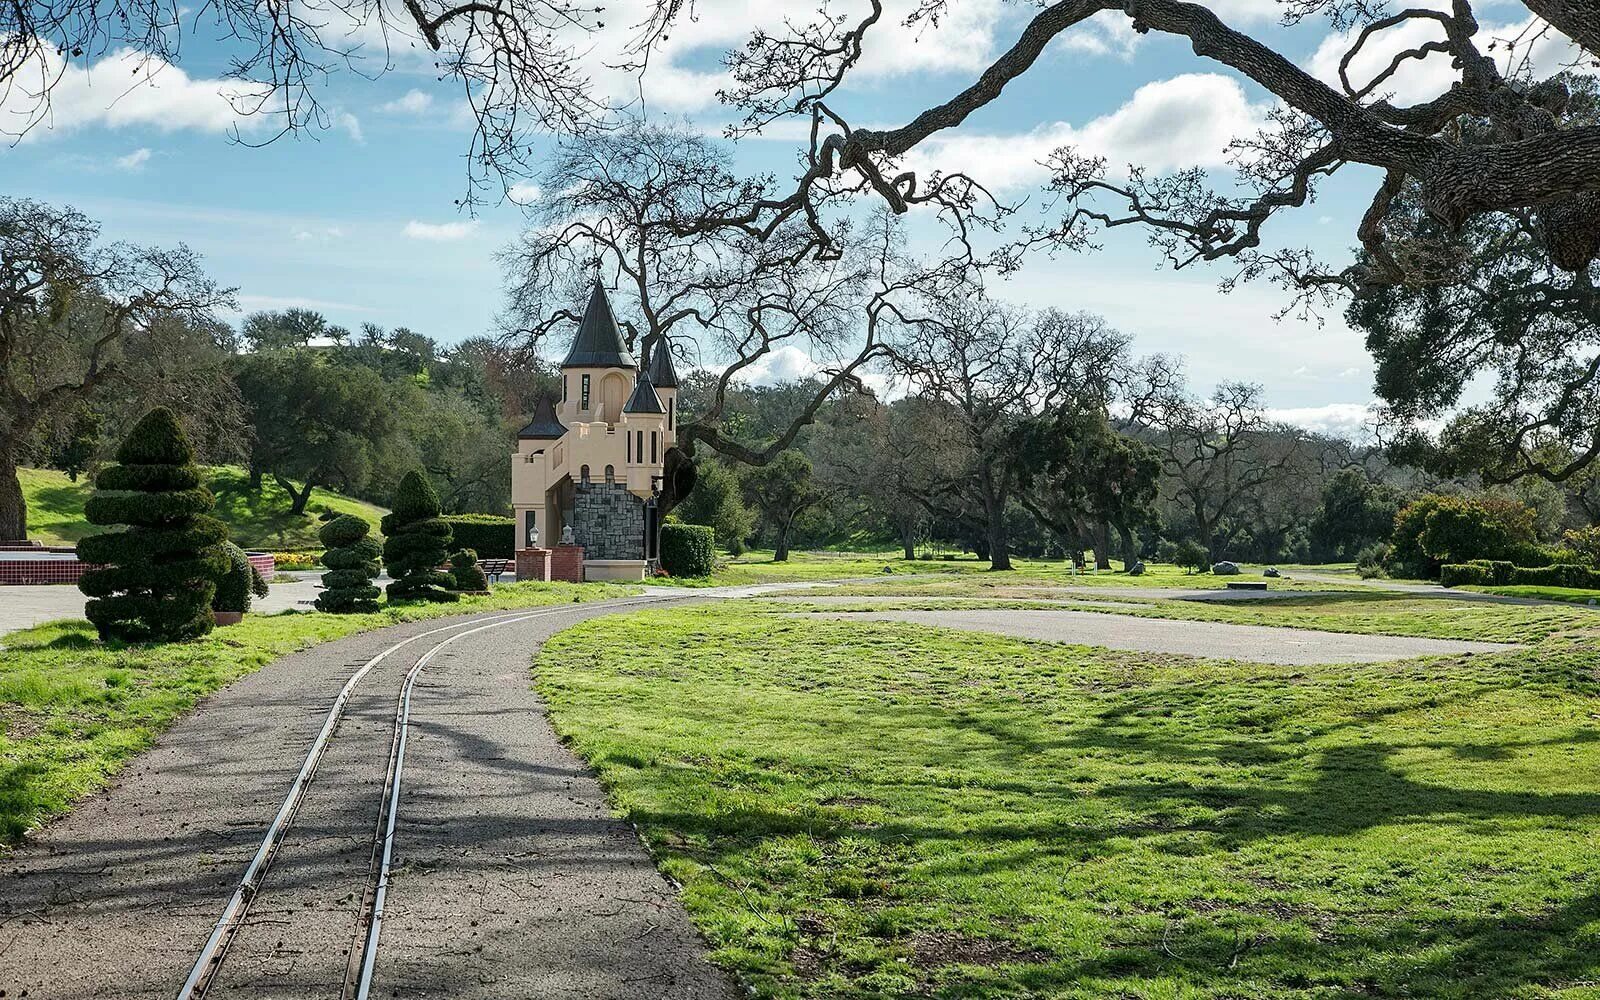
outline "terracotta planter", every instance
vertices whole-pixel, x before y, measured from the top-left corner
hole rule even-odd
[[[237,624],[241,622],[244,616],[244,612],[232,611],[217,611],[213,610],[213,615],[216,626],[229,626]]]

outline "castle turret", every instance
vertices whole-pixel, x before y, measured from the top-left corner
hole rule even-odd
[[[672,359],[669,341],[662,339],[650,353],[646,363],[646,374],[665,410],[664,428],[669,440],[675,437],[677,429],[676,398],[678,394],[679,384]]]
[[[636,362],[626,348],[604,287],[597,280],[568,354],[560,365],[563,381],[563,401],[558,415],[565,424],[602,422],[613,425],[619,420],[637,370]]]

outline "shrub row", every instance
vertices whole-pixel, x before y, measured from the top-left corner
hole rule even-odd
[[[514,559],[515,537],[515,521],[509,517],[481,514],[460,514],[443,517],[452,529],[454,545],[475,551],[479,559]]]
[[[715,530],[708,526],[678,523],[666,523],[661,526],[660,553],[662,567],[673,577],[703,577],[711,575],[715,567]]]
[[[1581,589],[1600,589],[1600,571],[1583,565],[1564,563],[1535,567],[1518,567],[1507,561],[1476,560],[1468,563],[1446,564],[1441,569],[1440,581],[1445,587],[1466,586],[1504,586],[1508,585],[1553,586]]]

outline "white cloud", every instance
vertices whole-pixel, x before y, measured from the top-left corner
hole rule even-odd
[[[328,226],[315,229],[305,228],[299,229],[294,232],[293,237],[297,242],[327,242],[343,238],[344,233],[341,228],[334,226]]]
[[[140,172],[152,156],[152,150],[142,147],[124,156],[116,158],[114,162],[117,169],[130,172]]]
[[[433,97],[429,94],[417,89],[411,89],[401,97],[383,104],[377,109],[382,112],[396,114],[420,114],[429,110],[433,105]]]
[[[543,196],[543,190],[538,184],[530,182],[513,184],[507,191],[508,198],[514,203],[521,205],[528,205],[539,201]]]
[[[1483,25],[1476,38],[1480,51],[1496,56],[1503,72],[1527,70],[1537,79],[1547,77],[1584,53],[1566,38],[1533,17],[1519,22]],[[1371,37],[1346,70],[1351,85],[1358,90],[1364,87],[1389,65],[1395,54],[1444,37],[1442,26],[1433,20],[1411,19]],[[1444,93],[1459,77],[1448,54],[1431,53],[1421,60],[1406,60],[1397,71],[1374,90],[1373,99],[1389,94],[1398,103],[1409,104],[1427,101]],[[1353,41],[1351,33],[1336,33],[1326,36],[1305,65],[1309,72],[1330,85],[1340,89],[1338,66]]]
[[[228,80],[192,77],[176,66],[137,54],[129,49],[118,49],[91,66],[66,62],[54,50],[42,50],[0,90],[0,132],[18,134],[43,113],[43,122],[26,136],[37,139],[51,131],[70,131],[93,126],[119,128],[139,126],[156,128],[166,132],[187,129],[218,132],[231,127],[249,129],[261,120],[245,114],[264,91],[262,87]],[[52,79],[48,108],[43,110],[32,95],[44,92]]]
[[[358,144],[364,144],[365,140],[359,119],[353,114],[341,111],[335,113],[335,124],[344,131]]]
[[[1113,56],[1126,60],[1132,58],[1142,38],[1132,27],[1130,19],[1120,11],[1102,11],[1057,36],[1051,45],[1064,51],[1099,56]]]
[[[1369,439],[1377,414],[1377,403],[1364,403],[1336,403],[1307,407],[1269,408],[1266,412],[1269,419],[1303,428],[1311,431],[1354,440]]]
[[[404,228],[404,235],[412,239],[434,242],[450,242],[463,240],[472,235],[478,227],[478,220],[467,220],[443,223],[426,223],[411,219]]]
[[[1233,139],[1254,132],[1262,123],[1269,104],[1251,104],[1237,80],[1218,74],[1196,72],[1138,87],[1128,102],[1110,114],[1092,120],[1080,127],[1060,121],[1023,134],[955,134],[935,137],[921,144],[906,160],[906,165],[925,173],[932,168],[963,171],[997,190],[1038,184],[1049,175],[1042,163],[1054,149],[1068,145],[1081,155],[1104,156],[1113,169],[1131,163],[1156,171],[1188,166],[1224,166],[1227,147]]]

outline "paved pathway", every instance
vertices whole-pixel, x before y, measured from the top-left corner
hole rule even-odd
[[[902,621],[925,625],[1004,634],[1027,638],[1122,649],[1283,664],[1304,664],[1346,662],[1377,662],[1416,656],[1514,649],[1512,644],[1339,633],[1288,628],[1148,618],[1097,612],[1062,610],[953,610],[828,613],[829,617],[857,620]]]
[[[585,619],[639,606],[635,600],[554,607],[541,616],[465,637],[431,662],[415,689],[393,875],[372,996],[490,1000],[537,997],[603,1000],[732,1000],[741,993],[703,958],[703,946],[671,886],[659,875],[630,827],[613,817],[594,776],[558,741],[528,680],[529,659],[548,635]],[[358,665],[390,643],[443,624],[433,620],[351,637],[285,658],[213,695],[202,709],[177,723],[106,790],[31,838],[28,847],[0,859],[0,997],[172,1000],[266,828],[339,688]],[[427,639],[375,668],[360,687],[210,997],[315,1000],[338,998],[364,886],[401,675],[427,647]],[[677,591],[661,600],[694,600],[703,594]]]

